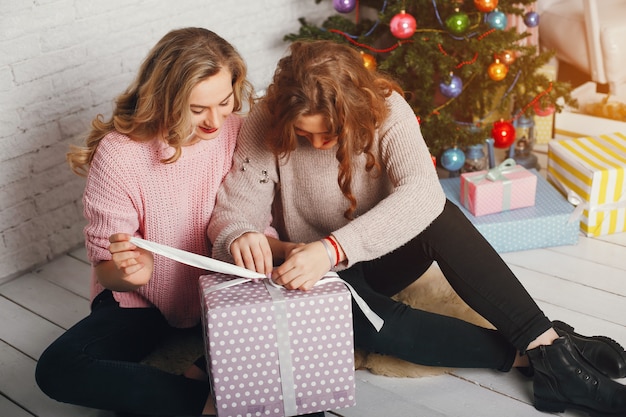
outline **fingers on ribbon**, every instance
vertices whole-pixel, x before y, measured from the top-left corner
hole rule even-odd
[[[135,257],[139,256],[139,252],[135,250],[138,248],[128,241],[115,241],[109,245],[109,252],[113,254],[123,253],[127,253],[131,254]]]
[[[262,242],[258,242],[253,249],[251,254],[253,262],[255,267],[255,271],[260,273],[267,274],[271,271],[271,265],[270,263],[268,272],[268,265],[266,265],[266,252],[263,247]]]
[[[139,252],[135,251],[126,250],[121,252],[114,252],[112,257],[115,263],[119,269],[125,269],[129,267],[134,266],[139,264],[137,260],[139,256]]]
[[[243,266],[248,269],[256,271],[254,259],[252,252],[248,247],[247,249],[243,250],[240,251],[240,255],[242,260]]]
[[[112,234],[109,238],[109,242],[111,243],[129,241],[131,237],[129,234],[123,233],[114,233],[116,234]]]
[[[292,266],[283,264],[275,272],[279,272],[277,278],[273,281],[278,284],[283,286],[288,289],[304,289],[303,286],[307,282],[306,274],[303,269],[296,266]],[[280,271],[281,267],[283,269],[284,270]],[[274,277],[276,274],[271,275]]]
[[[231,247],[231,254],[233,258],[234,264],[241,267],[245,267],[241,253],[240,249],[237,245],[233,244]]]

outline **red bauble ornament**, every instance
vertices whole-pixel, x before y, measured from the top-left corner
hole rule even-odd
[[[411,37],[415,32],[417,27],[415,18],[411,15],[403,11],[401,13],[397,14],[391,19],[390,24],[390,30],[392,34],[396,37],[400,39],[405,39]]]
[[[474,0],[475,7],[481,12],[487,13],[492,11],[496,8],[498,4],[498,0]]]
[[[515,141],[515,130],[514,126],[510,123],[501,119],[500,121],[494,122],[492,130],[491,135],[494,140],[494,146],[498,148],[507,148],[511,146]]]
[[[496,59],[494,63],[491,64],[488,68],[488,74],[491,79],[495,81],[499,81],[503,80],[506,76],[508,72],[508,68],[505,64],[501,63],[499,59]]]

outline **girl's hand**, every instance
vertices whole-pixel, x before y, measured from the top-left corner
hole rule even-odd
[[[300,244],[293,247],[287,255],[284,263],[275,269],[272,273],[272,280],[276,283],[283,286],[288,289],[310,290],[331,268],[328,256],[323,244],[319,240],[305,245]]]
[[[148,283],[152,276],[154,261],[154,257],[151,252],[137,247],[130,242],[131,235],[124,233],[119,233],[109,236],[109,252],[113,255],[110,261],[101,262],[96,268],[96,274],[100,283],[106,288],[116,291],[131,291]]]
[[[112,255],[112,260],[116,268],[121,271],[125,275],[130,275],[141,270],[145,265],[139,262],[142,254],[148,254],[149,252],[135,246],[129,241],[131,237],[129,234],[121,233],[110,235],[109,240],[110,244],[109,251]]]
[[[241,266],[265,275],[269,275],[272,271],[273,265],[271,248],[267,238],[264,234],[256,232],[247,232],[238,238],[231,244],[230,249],[231,254],[236,265]]]

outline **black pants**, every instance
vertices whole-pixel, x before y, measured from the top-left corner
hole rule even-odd
[[[200,415],[209,394],[209,381],[197,381],[163,371],[139,362],[158,346],[159,342],[176,330],[170,327],[157,308],[120,308],[109,291],[104,291],[93,301],[91,314],[69,329],[44,351],[37,364],[36,379],[42,391],[52,398],[60,401],[92,408],[157,416]],[[186,331],[201,331],[199,327]]]
[[[370,306],[385,322],[383,329],[378,333],[357,307],[353,307],[354,319],[355,345],[367,351],[391,355],[418,364],[436,366],[496,369],[506,371],[511,368],[517,350],[523,352],[531,341],[551,327],[550,322],[498,254],[455,205],[447,201],[443,212],[429,227],[404,246],[378,259],[357,264],[338,274],[351,284]],[[412,283],[429,268],[433,261],[437,262],[450,285],[467,304],[495,326],[497,330],[485,329],[457,319],[414,309],[402,303],[394,301],[391,297]]]

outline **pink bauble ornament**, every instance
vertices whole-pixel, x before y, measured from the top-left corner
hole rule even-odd
[[[404,11],[400,12],[402,13],[397,14],[391,19],[390,24],[390,30],[392,34],[396,37],[400,39],[405,39],[411,37],[415,33],[417,25],[414,17]]]
[[[541,103],[538,101],[534,103],[533,107],[536,115],[542,117],[550,116],[555,113],[556,108],[552,105],[547,105],[546,107],[542,107]]]
[[[515,130],[514,126],[510,123],[506,121],[502,120],[494,122],[491,134],[494,141],[494,146],[498,148],[507,148],[511,146],[515,141]]]
[[[336,11],[340,13],[348,13],[354,10],[356,6],[356,0],[333,0],[333,5]]]

